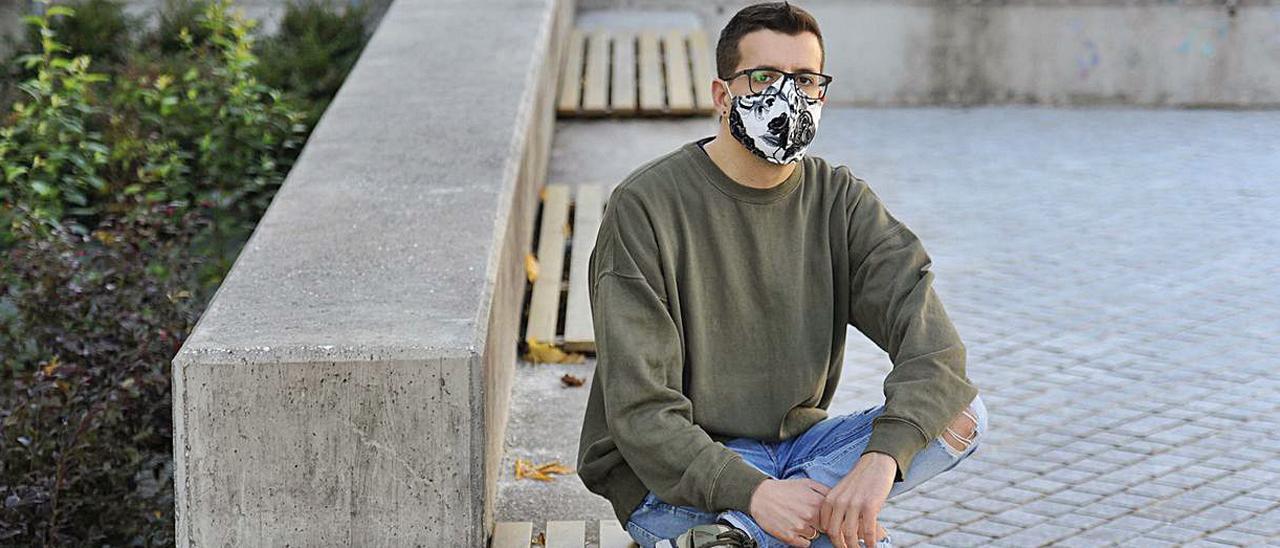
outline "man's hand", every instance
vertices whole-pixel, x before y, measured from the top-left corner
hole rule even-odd
[[[757,488],[753,494],[750,504],[749,512],[758,525],[768,533],[789,545],[807,548],[818,527],[819,510],[829,490],[825,485],[807,478],[780,480],[767,478]]]
[[[821,505],[819,525],[828,536],[836,548],[856,547],[858,539],[862,540],[866,548],[874,548],[881,530],[877,522],[878,515],[892,488],[897,468],[896,462],[891,456],[876,452],[868,452],[860,458],[854,467],[826,496]]]

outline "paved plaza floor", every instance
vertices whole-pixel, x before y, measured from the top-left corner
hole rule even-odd
[[[1065,109],[1021,107],[870,109],[828,107],[810,151],[866,179],[894,214],[920,236],[932,258],[936,289],[967,346],[967,374],[979,388],[990,413],[988,437],[968,461],[887,503],[880,518],[899,546],[1280,546],[1280,111]],[[567,372],[589,380],[595,362],[576,365],[518,364],[504,464],[499,480],[498,521],[535,521],[535,533],[549,520],[611,519],[610,507],[572,475],[545,482],[513,479],[514,458],[574,464],[587,387],[561,388],[560,376]],[[559,121],[550,166],[551,183],[616,182],[641,163],[715,130],[714,120]],[[891,365],[886,354],[851,327],[842,384],[830,413],[851,413],[883,403],[882,382]]]

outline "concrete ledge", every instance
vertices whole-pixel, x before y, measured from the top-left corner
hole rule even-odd
[[[173,363],[177,537],[180,546],[239,545],[374,545],[483,546],[492,523],[496,472],[501,456],[524,285],[523,256],[529,245],[538,189],[543,183],[554,115],[553,102],[561,45],[572,20],[573,2],[557,0],[496,0],[481,4],[459,1],[397,0],[391,4],[347,80],[326,111],[279,192]]]

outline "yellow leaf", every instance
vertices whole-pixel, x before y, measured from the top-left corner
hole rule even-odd
[[[573,473],[573,470],[568,468],[556,461],[542,465],[537,468],[538,471],[545,474],[559,474],[561,475]]]
[[[531,253],[527,253],[525,259],[525,266],[527,277],[530,283],[534,283],[538,277],[539,273],[539,264],[535,256]]]
[[[516,463],[516,478],[521,479],[528,478],[543,481],[550,481],[552,478],[534,468],[527,460],[521,458],[517,458]]]
[[[572,233],[572,229],[570,224],[567,221],[563,226],[563,233],[566,238],[570,237]]]
[[[539,194],[539,198],[541,201],[545,201],[547,197],[547,190],[546,186],[544,186],[540,189]]]
[[[42,372],[47,376],[51,376],[55,372],[59,365],[59,360],[58,356],[54,356],[54,357],[50,359],[46,365],[42,368]]]
[[[533,363],[584,363],[585,359],[584,355],[580,353],[566,353],[561,350],[552,343],[545,343],[528,336],[526,340],[529,350],[523,357],[524,360]]]

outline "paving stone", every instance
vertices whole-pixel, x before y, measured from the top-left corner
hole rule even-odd
[[[1244,521],[1254,516],[1254,512],[1221,506],[1214,506],[1193,515],[1182,518],[1178,523],[1204,530],[1214,530],[1232,525],[1238,522]]]
[[[900,529],[896,529],[890,532],[895,546],[922,546],[927,544],[930,540],[930,536],[916,534]]]
[[[1019,509],[1013,509],[993,515],[991,519],[1000,522],[1025,528],[1047,520],[1048,518],[1044,516],[1032,513]]]
[[[1102,495],[1095,494],[1074,490],[1064,490],[1048,497],[1044,500],[1078,507],[1093,502],[1102,498]]]
[[[955,524],[937,520],[929,517],[921,517],[899,524],[897,529],[922,535],[935,536],[943,532],[956,527]]]
[[[1018,484],[1018,487],[1035,491],[1046,495],[1055,493],[1068,487],[1067,484],[1046,479],[1042,478],[1035,478],[1023,481]]]
[[[963,501],[958,504],[963,507],[971,510],[988,514],[998,513],[1019,506],[1019,503],[990,498],[984,496],[967,501]]]
[[[1154,548],[1173,547],[1180,546],[1180,543],[1138,537],[1127,540],[1118,544],[1119,547],[1126,548]]]
[[[998,539],[1003,544],[1013,544],[1021,546],[1041,546],[1080,532],[1080,529],[1066,527],[1044,523],[1041,523],[1014,534]]]
[[[880,512],[878,517],[882,520],[894,523],[899,523],[907,521],[923,515],[921,512],[904,508],[900,505],[890,502],[883,507]]]
[[[1243,546],[1253,546],[1261,544],[1269,540],[1275,541],[1280,539],[1271,538],[1263,536],[1235,530],[1219,530],[1207,536],[1207,540],[1214,541]]]
[[[1250,519],[1237,524],[1232,528],[1242,531],[1263,535],[1275,537],[1280,535],[1280,512],[1273,510],[1267,514],[1254,517]]]
[[[1144,533],[1151,530],[1165,525],[1165,523],[1159,520],[1147,518],[1135,515],[1126,515],[1115,519],[1107,523],[1107,525],[1134,531],[1138,533]]]
[[[989,519],[984,519],[962,526],[956,530],[970,533],[981,536],[996,538],[1006,536],[1014,533],[1022,529],[1022,527],[1004,523]]]
[[[1043,498],[1042,494],[1037,492],[1017,487],[1011,487],[987,494],[988,497],[1019,503],[1026,503]]]
[[[1191,541],[1204,535],[1206,531],[1198,529],[1190,528],[1175,524],[1167,524],[1144,533],[1142,537],[1153,539],[1159,539],[1171,542],[1180,543]]]
[[[1130,509],[1115,505],[1099,502],[1095,502],[1077,509],[1077,513],[1108,519],[1114,518],[1129,513]]]
[[[939,546],[963,548],[982,546],[986,546],[992,541],[991,537],[978,535],[961,531],[954,530],[949,531],[931,539],[931,543]]]
[[[1045,500],[1036,500],[1020,506],[1022,510],[1042,515],[1051,518],[1073,511],[1078,506],[1052,502]]]
[[[955,502],[969,500],[982,495],[979,492],[954,485],[949,485],[942,488],[936,489],[928,493],[931,497]]]
[[[992,479],[985,476],[974,476],[957,483],[957,485],[977,492],[984,493],[1008,487],[1010,483],[1004,481]]]
[[[1132,510],[1149,506],[1155,503],[1156,499],[1124,492],[1101,498],[1101,502],[1125,508]]]
[[[928,517],[936,520],[958,525],[966,524],[987,517],[988,514],[981,512],[977,512],[957,506],[950,506],[928,514]]]
[[[916,496],[900,501],[893,501],[893,505],[900,508],[925,513],[935,511],[955,504],[950,501],[923,496]]]
[[[1269,499],[1256,497],[1249,495],[1244,495],[1222,502],[1222,505],[1227,507],[1244,509],[1254,513],[1262,513],[1278,505],[1276,501]]]
[[[1159,499],[1167,498],[1182,492],[1182,490],[1172,486],[1150,482],[1144,482],[1127,488],[1123,493]]]

